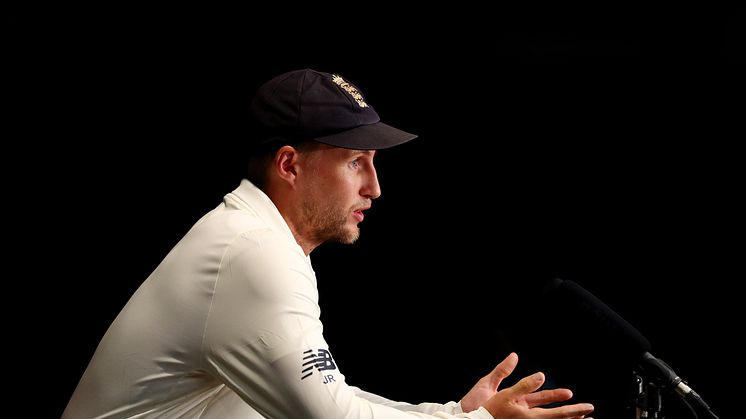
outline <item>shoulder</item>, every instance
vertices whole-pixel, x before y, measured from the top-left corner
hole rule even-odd
[[[298,290],[305,289],[309,292],[315,292],[316,279],[309,260],[298,245],[284,234],[268,228],[262,228],[243,232],[235,237],[226,252],[221,265],[225,271],[223,276],[230,276],[233,280],[251,284],[254,288],[260,288],[268,291],[273,290],[293,289]]]
[[[305,265],[307,259],[299,245],[291,238],[286,234],[272,229],[266,226],[259,228],[255,228],[239,232],[228,246],[228,251],[229,257],[235,258],[237,257],[251,259],[256,263],[265,262],[271,262],[272,265],[289,265],[299,263]]]

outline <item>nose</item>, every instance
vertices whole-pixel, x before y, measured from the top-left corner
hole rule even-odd
[[[362,196],[370,199],[374,199],[378,198],[381,194],[381,189],[378,181],[377,174],[375,167],[371,165],[367,173],[360,192]]]

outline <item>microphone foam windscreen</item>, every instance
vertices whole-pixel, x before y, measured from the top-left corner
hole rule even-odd
[[[548,299],[549,304],[557,316],[565,324],[567,329],[575,329],[584,336],[591,336],[597,341],[626,353],[636,358],[650,350],[650,343],[639,331],[614,311],[592,294],[571,280],[554,279],[544,288],[544,297]]]

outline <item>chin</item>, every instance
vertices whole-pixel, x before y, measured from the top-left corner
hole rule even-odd
[[[353,226],[352,228],[345,230],[345,234],[339,238],[339,242],[345,244],[352,244],[359,238],[360,234],[360,230],[357,226]]]

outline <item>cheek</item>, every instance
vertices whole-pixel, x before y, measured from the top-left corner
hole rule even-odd
[[[357,200],[359,196],[360,186],[355,177],[348,177],[339,182],[339,194],[344,197],[349,202],[353,202]]]
[[[330,207],[347,207],[355,204],[359,199],[360,185],[358,176],[345,165],[340,167],[323,169],[318,171],[316,181],[312,183],[314,199]]]
[[[324,190],[328,197],[335,197],[338,199],[353,199],[359,194],[359,186],[356,177],[344,171],[341,171],[330,174],[324,181]]]

